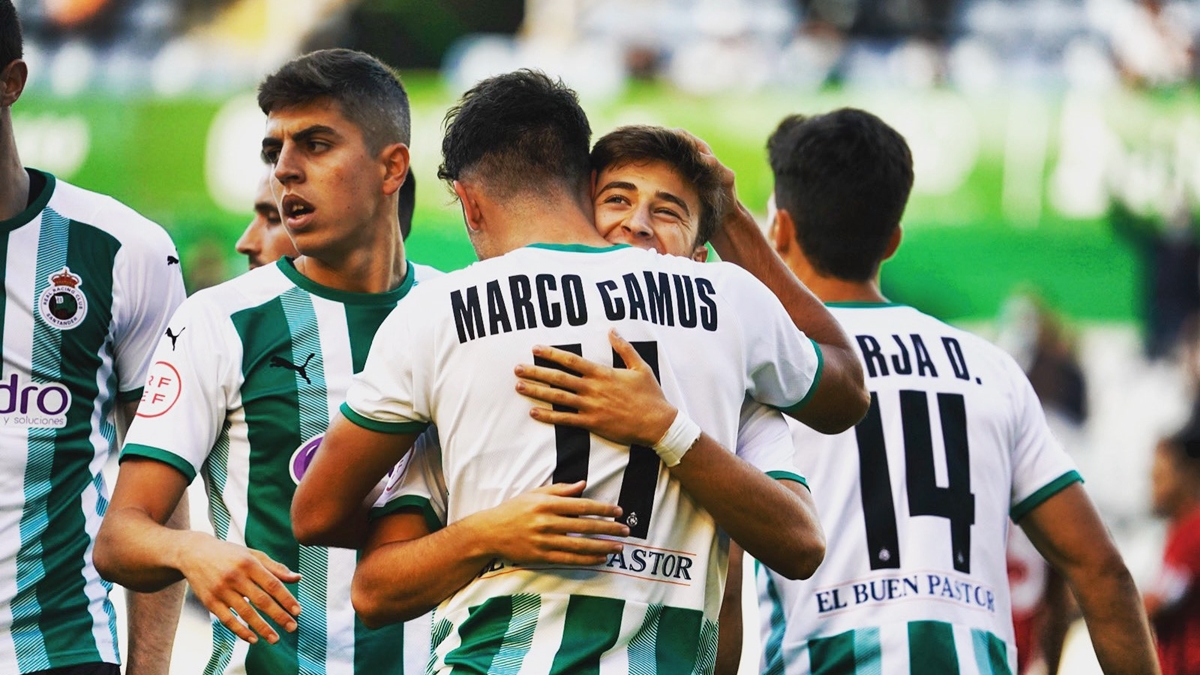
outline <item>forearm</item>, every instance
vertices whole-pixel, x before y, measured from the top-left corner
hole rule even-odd
[[[97,538],[94,558],[97,569],[104,578],[134,591],[148,593],[159,591],[184,578],[179,563],[181,551],[185,550],[191,537],[208,535],[191,531],[175,529],[158,523],[144,511],[130,507],[122,509],[112,509],[105,515],[105,522]]]
[[[741,604],[743,584],[743,552],[736,542],[730,542],[729,564],[726,580],[726,586],[719,615],[718,644],[714,675],[736,675],[739,670],[743,645],[743,621]]]
[[[747,462],[726,450],[706,433],[700,438],[682,458],[681,462],[670,470],[683,487],[744,550],[775,571],[789,578],[808,578],[823,560],[825,549],[824,535],[814,509],[797,495]]]
[[[1070,585],[1083,613],[1095,652],[1102,669],[1108,675],[1155,674],[1159,672],[1149,624],[1132,577],[1123,563],[1119,559],[1105,567],[1086,574],[1076,573],[1068,575]]]
[[[485,565],[495,557],[481,541],[480,533],[469,518],[417,539],[389,543],[368,551],[356,566],[352,586],[352,601],[356,611],[367,626],[373,628],[409,620],[428,612],[477,577]]]
[[[169,673],[174,640],[182,608],[186,585],[181,582],[175,582],[156,592],[142,593],[130,590],[126,591],[128,648],[127,675],[165,675]],[[190,529],[190,507],[185,493],[166,525],[169,529],[184,530]]]

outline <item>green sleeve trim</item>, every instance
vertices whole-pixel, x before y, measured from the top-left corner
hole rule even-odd
[[[442,529],[444,525],[436,515],[429,499],[415,495],[404,495],[380,507],[373,508],[368,516],[371,521],[391,515],[405,508],[417,508],[422,514],[431,533]]]
[[[813,381],[807,394],[796,404],[788,408],[780,409],[786,414],[792,415],[798,412],[806,406],[815,394],[822,378],[824,365],[824,359],[822,350],[820,346],[816,341],[809,338],[814,348],[817,359],[817,366]]]
[[[184,474],[190,483],[196,478],[196,472],[193,466],[180,456],[162,449],[134,443],[124,445],[120,455],[120,462],[131,456],[147,458],[167,464]]]
[[[799,483],[811,492],[811,488],[808,483],[805,477],[790,471],[778,470],[765,472],[767,476],[776,480],[789,480]]]
[[[351,422],[363,428],[373,431],[390,434],[400,434],[419,433],[425,430],[430,424],[423,422],[400,422],[392,423],[379,421],[368,418],[353,410],[347,403],[343,402],[340,407],[341,413]]]
[[[144,387],[140,387],[136,389],[126,392],[119,392],[117,395],[117,400],[122,403],[126,403],[140,400],[143,395]]]
[[[1010,517],[1015,523],[1035,508],[1056,494],[1075,482],[1083,483],[1083,479],[1076,470],[1071,470],[1047,484],[1017,504],[1010,507]]]

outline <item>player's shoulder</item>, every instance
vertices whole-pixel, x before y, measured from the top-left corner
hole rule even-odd
[[[47,204],[47,208],[67,219],[106,232],[120,242],[123,250],[155,257],[155,261],[165,265],[178,263],[174,244],[166,231],[161,226],[115,198],[77,186],[45,173],[48,181],[53,181],[52,193]],[[167,256],[175,258],[172,263]]]
[[[183,307],[187,307],[189,311],[202,313],[211,317],[230,317],[244,310],[268,303],[295,286],[279,268],[279,263],[263,266],[246,272],[224,282],[195,292],[184,301]]]
[[[410,261],[415,278],[415,283],[419,284],[440,276],[444,276],[445,273],[431,266]]]

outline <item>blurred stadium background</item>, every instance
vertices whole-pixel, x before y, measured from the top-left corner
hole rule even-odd
[[[1195,315],[1200,308],[1200,190],[1199,1],[1128,0],[43,0],[15,0],[25,28],[31,83],[13,113],[22,160],[83,186],[113,195],[165,226],[177,240],[191,289],[219,282],[245,269],[232,245],[246,223],[261,164],[256,156],[263,123],[253,92],[262,75],[309,48],[340,46],[369,50],[400,70],[411,95],[414,121],[412,156],[420,190],[409,251],[413,258],[449,271],[474,260],[450,193],[436,180],[442,116],[460,92],[482,77],[528,65],[562,77],[580,92],[597,136],[623,123],[682,126],[703,137],[736,172],[742,201],[762,215],[772,186],[763,145],[782,115],[852,105],[873,111],[901,131],[913,149],[917,179],[905,219],[905,245],[883,272],[888,296],[996,338],[1025,365],[1136,573],[1143,579],[1154,569],[1163,529],[1148,516],[1148,467],[1154,440],[1190,418],[1200,364]],[[1091,672],[1086,656],[1069,656],[1064,672]],[[196,673],[203,648],[180,671]]]

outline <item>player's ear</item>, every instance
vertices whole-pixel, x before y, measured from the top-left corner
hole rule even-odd
[[[691,256],[691,259],[698,262],[706,262],[708,257],[708,248],[704,245],[698,245],[694,250]]]
[[[774,249],[779,255],[784,256],[794,248],[798,246],[795,224],[789,212],[784,209],[780,209],[775,212],[775,217],[769,226],[768,235]]]
[[[474,186],[455,180],[453,184],[453,189],[461,204],[466,224],[469,230],[474,231],[482,230],[483,220],[483,215],[478,193]]]
[[[902,236],[902,230],[898,225],[892,233],[889,238],[888,244],[885,250],[881,261],[889,259],[895,254],[901,242]]]
[[[409,148],[403,143],[395,143],[382,148],[380,156],[384,173],[383,189],[385,194],[390,195],[395,194],[403,184],[407,176],[410,162]]]
[[[11,62],[0,71],[0,108],[6,108],[12,106],[19,98],[27,81],[28,71],[26,63],[19,58]]]

